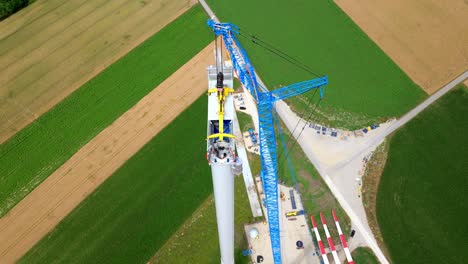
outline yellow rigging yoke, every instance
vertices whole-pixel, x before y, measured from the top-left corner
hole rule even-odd
[[[226,87],[224,87],[219,89],[217,88],[213,88],[208,90],[208,94],[215,93],[217,93],[218,97],[217,96],[218,102],[218,107],[219,129],[219,133],[213,134],[207,137],[209,139],[218,137],[221,141],[225,138],[223,137],[231,138],[235,138],[234,135],[230,134],[224,133],[224,107],[225,99],[231,92],[231,95],[234,91],[233,89]]]

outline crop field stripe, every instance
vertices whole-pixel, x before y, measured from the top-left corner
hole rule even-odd
[[[88,5],[83,5],[76,9],[73,9],[72,13],[77,15],[76,17],[72,15],[67,16],[60,19],[60,23],[52,23],[44,30],[37,33],[38,34],[31,33],[26,44],[32,43],[31,48],[12,46],[1,46],[7,48],[12,48],[5,51],[0,58],[4,69],[16,74],[9,74],[10,79],[13,79],[18,75],[22,74],[24,70],[28,70],[27,66],[31,67],[34,66],[31,62],[41,61],[47,57],[47,53],[43,51],[50,51],[55,52],[59,48],[66,46],[66,44],[73,45],[74,43],[70,40],[86,31],[94,30],[89,26],[96,23],[96,20],[87,20],[86,17],[89,17],[95,13],[103,15],[96,19],[101,19],[107,15],[105,12],[99,12],[101,7],[104,6],[108,7],[110,5],[104,5],[108,2],[103,2],[103,5],[94,6]],[[76,32],[73,27],[82,28],[83,30]],[[67,37],[68,34],[73,34],[72,38]],[[56,42],[55,39],[62,40],[61,42]],[[68,24],[68,20],[73,20]],[[37,40],[36,35],[38,38],[45,37]],[[53,30],[57,28],[57,31]],[[57,44],[57,47],[53,46]]]
[[[202,49],[211,41],[211,35],[205,24],[206,16],[200,7],[196,6],[190,10],[94,78],[92,79],[30,125],[0,146],[0,216],[4,214],[85,144],[155,87]]]
[[[47,66],[48,64],[53,65],[56,70],[61,70],[60,65],[69,63],[69,60],[76,59],[87,61],[93,59],[93,53],[85,54],[84,59],[82,54],[77,54],[72,52],[78,48],[86,50],[92,50],[89,46],[96,45],[96,38],[104,33],[114,31],[127,23],[125,15],[131,15],[133,10],[128,7],[128,2],[124,2],[110,10],[104,13],[99,10],[103,6],[99,6],[95,10],[83,10],[84,13],[91,11],[86,17],[96,14],[101,16],[96,17],[96,20],[87,20],[79,21],[84,17],[80,17],[71,24],[63,28],[61,32],[55,33],[52,38],[63,39],[63,41],[51,42],[48,38],[27,54],[12,62],[14,66],[10,64],[5,66],[6,70],[5,74],[10,77],[10,81],[5,84],[10,85],[15,87],[20,90],[19,94],[35,87],[33,84],[49,75],[53,73]],[[123,17],[118,17],[121,23],[114,23],[115,17],[108,16],[107,14],[124,7],[129,13],[126,14],[122,13]],[[21,86],[21,79],[16,79],[16,77],[26,74],[32,70],[36,70],[30,75],[38,77],[34,79],[29,78],[24,80]],[[44,45],[49,43],[58,44],[56,47],[49,45]],[[76,67],[68,70],[71,72],[81,65],[76,65]],[[144,16],[134,23],[136,24],[145,18]],[[84,29],[80,31],[72,29],[75,27]],[[104,7],[109,7],[108,2],[104,2]],[[74,41],[79,36],[80,42]],[[120,44],[117,42],[110,45],[115,45]],[[68,56],[64,56],[63,49]],[[112,1],[112,3],[118,3],[118,1]],[[89,6],[91,9],[96,7]],[[71,33],[72,36],[68,37]],[[102,23],[96,24],[98,22]]]
[[[179,1],[159,0],[133,1],[115,0],[106,2],[101,0],[82,2],[72,0],[55,11],[23,27],[0,42],[0,50],[7,53],[0,56],[0,68],[4,68],[0,73],[0,98],[2,102],[0,106],[0,144],[5,141],[18,131],[49,109],[87,81],[187,10],[193,5],[194,1]],[[40,12],[47,13],[47,8],[56,8],[46,4]]]
[[[37,71],[30,74],[37,76],[37,79],[13,79],[14,85],[20,91],[15,93],[15,95],[20,95],[36,87],[34,86],[45,82],[44,85],[38,85],[45,89],[54,90],[50,88],[64,81],[61,79],[54,78],[55,82],[53,84],[47,82],[50,80],[48,76],[53,75],[54,77],[61,76],[66,79],[68,75],[78,78],[82,76],[70,74],[80,69],[85,64],[91,61],[98,61],[100,56],[106,55],[110,52],[81,54],[73,53],[73,51],[80,47],[84,50],[92,50],[96,48],[97,44],[95,40],[96,37],[110,31],[108,25],[104,24],[99,24],[98,30],[89,23],[89,27],[80,23],[78,27],[86,27],[86,31],[92,27],[89,37],[84,38],[83,32],[79,32],[72,37],[71,44],[65,42],[58,49],[65,49],[68,56],[64,57],[62,52],[53,50],[55,52],[46,57],[44,62],[26,61],[23,65],[29,65],[26,71],[30,70]],[[115,24],[114,28],[112,29],[113,33],[122,29],[122,26],[128,27],[135,26],[141,23],[141,20],[147,20],[143,15],[140,19],[131,24],[126,22],[125,17],[122,17],[122,24]],[[73,68],[61,67],[61,65],[67,65],[71,61],[84,61],[80,64],[74,64]],[[73,41],[76,36],[80,36],[80,40],[85,40],[85,43],[81,42]],[[105,19],[112,25],[115,23],[107,16],[102,17]],[[118,46],[121,44],[117,42],[110,44],[110,46]],[[51,47],[45,47],[43,51],[38,53],[40,54],[49,49]],[[49,69],[48,64],[54,65],[54,69]],[[17,75],[26,74],[21,72]],[[75,31],[66,31],[70,33]],[[15,70],[13,66],[12,68],[13,72]],[[21,81],[24,85],[19,84]],[[64,68],[68,71],[63,71]],[[56,74],[53,72],[59,72]],[[111,49],[106,50],[111,51]]]
[[[29,50],[23,47],[14,50],[21,53],[15,55],[13,51],[6,54],[12,57],[11,61],[7,65],[8,60],[3,58],[1,61],[6,64],[5,69],[18,74],[10,76],[12,80],[13,78],[27,70],[26,66],[34,67],[33,62],[41,61],[48,58],[48,52],[57,52],[64,48],[68,48],[82,44],[72,41],[78,37],[82,38],[82,34],[90,35],[89,39],[96,40],[96,36],[98,36],[104,32],[109,31],[113,28],[118,28],[119,25],[125,23],[126,14],[132,14],[131,4],[122,0],[115,0],[110,2],[106,1],[101,2],[97,1],[93,2],[93,6],[84,4],[70,13],[74,13],[59,20],[60,23],[56,23],[51,26],[48,26],[46,30],[40,32],[39,37],[43,37],[41,34],[48,36],[38,43],[33,39],[27,42],[34,44]],[[118,16],[109,16],[109,14],[120,9],[125,9],[127,13],[123,13]],[[117,18],[120,23],[114,23]],[[13,63],[17,68],[11,66]],[[57,54],[61,53],[52,53],[52,55]],[[51,34],[43,34],[49,32]],[[109,24],[102,24],[106,22]]]
[[[212,191],[210,172],[203,154],[205,147],[203,139],[206,135],[206,96],[201,96],[194,104],[187,109],[129,160],[71,213],[46,237],[24,256],[20,263],[49,263],[53,260],[58,263],[77,263],[81,262],[110,263],[145,263],[158,250],[209,195]],[[191,137],[187,138],[183,144],[176,144],[177,139],[186,136],[187,129],[191,129]]]
[[[14,51],[18,52],[27,51],[27,49],[23,49],[13,44],[23,40],[26,46],[34,46],[35,41],[40,41],[42,43],[48,40],[55,32],[47,31],[51,25],[53,27],[63,23],[63,29],[69,24],[68,17],[60,13],[69,14],[79,10],[81,6],[86,5],[86,1],[80,0],[73,0],[66,4],[61,5],[51,12],[48,12],[37,19],[34,24],[19,31],[18,34],[10,35],[2,40],[4,43],[0,49],[0,56],[3,62],[5,56],[9,56],[10,61],[14,61],[14,57],[11,55],[18,55]],[[46,33],[50,32],[50,34]]]
[[[57,10],[61,6],[67,3],[67,1],[51,0],[39,0],[35,1],[34,5],[31,4],[21,10],[12,16],[0,22],[0,41],[7,38],[22,28],[29,25],[33,23],[37,20]],[[43,13],[43,9],[46,9],[47,11]]]
[[[381,179],[377,195],[377,218],[384,240],[392,259],[396,263],[461,263],[463,259],[467,259],[466,242],[468,211],[468,205],[466,201],[466,189],[468,185],[466,174],[467,168],[468,146],[468,118],[468,88],[459,87],[449,92],[425,110],[399,130],[394,133],[390,140],[388,158]]]

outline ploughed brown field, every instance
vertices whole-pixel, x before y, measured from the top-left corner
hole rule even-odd
[[[443,1],[431,0],[395,0],[391,1],[379,0],[334,0],[351,18],[357,24],[368,34],[370,38],[378,44],[409,76],[429,94],[433,93],[460,74],[468,69],[468,2],[464,0],[447,0]]]

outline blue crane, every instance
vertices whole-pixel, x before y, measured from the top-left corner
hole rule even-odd
[[[329,82],[326,76],[282,87],[273,91],[269,91],[266,87],[260,85],[254,68],[236,36],[239,34],[239,27],[230,23],[217,23],[212,20],[207,21],[208,26],[212,28],[216,36],[221,35],[231,58],[235,72],[243,85],[250,93],[258,105],[260,153],[261,161],[261,171],[260,176],[262,181],[265,194],[265,203],[267,210],[268,220],[274,264],[281,263],[280,227],[279,222],[278,189],[277,158],[276,140],[273,114],[274,102],[289,98],[306,92],[315,88],[319,88],[321,99],[323,96],[323,86]]]

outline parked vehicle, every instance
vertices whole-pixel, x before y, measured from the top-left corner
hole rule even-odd
[[[299,211],[294,211],[288,212],[286,213],[286,217],[296,216],[303,215],[304,215],[304,210],[297,210]]]
[[[286,217],[298,216],[297,215],[297,211],[291,211],[293,212],[288,212],[286,213]]]

